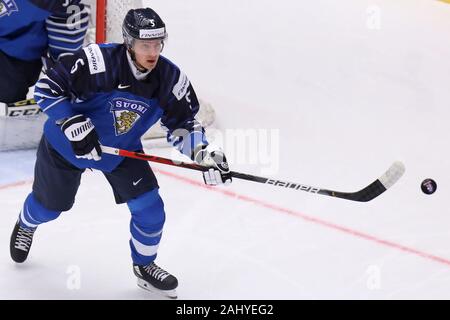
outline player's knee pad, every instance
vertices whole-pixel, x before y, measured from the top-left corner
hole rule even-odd
[[[43,223],[56,219],[61,213],[60,211],[53,211],[46,208],[38,201],[31,192],[26,199],[23,206],[20,216],[20,220],[22,224],[28,227],[35,227]]]
[[[132,216],[131,223],[131,228],[136,227],[144,233],[153,233],[157,232],[162,231],[163,226],[165,221],[165,216],[164,205],[157,188],[149,192],[145,193],[134,199],[127,202],[130,211]]]

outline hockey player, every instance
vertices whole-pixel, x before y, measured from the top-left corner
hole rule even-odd
[[[55,59],[64,54],[72,54],[81,48],[88,25],[88,9],[78,0],[1,0],[0,5],[0,64],[2,69],[0,73],[0,102],[7,103],[17,102],[26,98],[29,87],[35,84],[40,74],[42,66],[41,57],[48,54]]]
[[[156,12],[149,8],[128,11],[123,23],[124,44],[89,45],[71,57],[65,57],[48,69],[47,75],[36,84],[35,98],[49,118],[44,127],[44,135],[38,148],[33,189],[26,199],[12,234],[10,246],[12,259],[17,262],[25,261],[29,252],[34,233],[38,225],[56,219],[62,212],[71,209],[79,185],[81,175],[86,168],[102,170],[113,190],[116,203],[127,203],[131,216],[130,228],[131,236],[130,245],[134,272],[141,287],[160,291],[169,297],[176,297],[177,279],[154,263],[165,220],[165,213],[156,178],[147,162],[105,154],[101,153],[101,145],[138,151],[142,151],[140,138],[159,118],[168,131],[168,140],[182,153],[198,163],[212,168],[203,174],[205,183],[212,185],[231,183],[231,176],[226,159],[222,151],[210,149],[203,128],[194,118],[199,108],[199,103],[191,83],[178,67],[161,55],[167,35],[165,24]]]

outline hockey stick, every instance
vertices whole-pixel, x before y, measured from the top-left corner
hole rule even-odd
[[[302,184],[289,182],[261,177],[248,174],[231,171],[231,177],[246,180],[266,184],[313,193],[355,201],[366,202],[371,200],[380,195],[398,181],[405,171],[403,163],[396,161],[391,166],[382,176],[366,187],[356,192],[341,192],[314,187]],[[105,146],[102,146],[102,151],[107,154],[116,155],[131,158],[159,163],[200,171],[209,171],[208,167],[202,166],[197,164],[174,161],[170,159],[119,149]]]
[[[20,101],[13,103],[0,103],[0,116],[14,117],[23,116],[33,116],[38,114],[42,112],[42,111],[34,99],[28,99]]]

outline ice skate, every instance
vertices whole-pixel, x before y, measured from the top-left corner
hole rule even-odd
[[[178,284],[177,278],[166,271],[157,266],[153,261],[150,265],[144,266],[134,264],[133,269],[134,273],[138,279],[137,283],[139,287],[152,292],[158,293],[173,299],[177,299],[177,294],[175,289],[177,288]]]
[[[10,245],[10,251],[11,257],[15,262],[20,263],[24,262],[26,260],[31,247],[32,242],[34,233],[37,228],[27,228],[21,226],[19,220],[16,223],[11,236]]]

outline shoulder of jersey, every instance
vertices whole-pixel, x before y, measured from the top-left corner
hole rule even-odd
[[[124,48],[119,44],[100,44],[102,45],[94,44],[90,44],[82,49],[86,58],[89,68],[90,74],[94,75],[100,73],[106,72],[106,62],[112,62],[112,65],[116,65],[115,61],[119,61],[123,52]]]
[[[159,58],[160,60],[161,66],[165,68],[169,68],[172,69],[177,70],[179,69],[177,65],[175,64],[170,60],[164,56],[161,55]]]
[[[160,56],[159,67],[160,71],[159,71],[162,78],[166,78],[166,80],[170,79],[174,79],[182,72],[179,67],[170,60],[164,56]]]
[[[160,65],[161,72],[161,76],[167,80],[169,80],[168,85],[170,92],[178,99],[176,100],[180,100],[185,96],[188,91],[190,84],[190,82],[188,78],[180,68],[171,61],[165,57],[161,56],[161,67]]]

